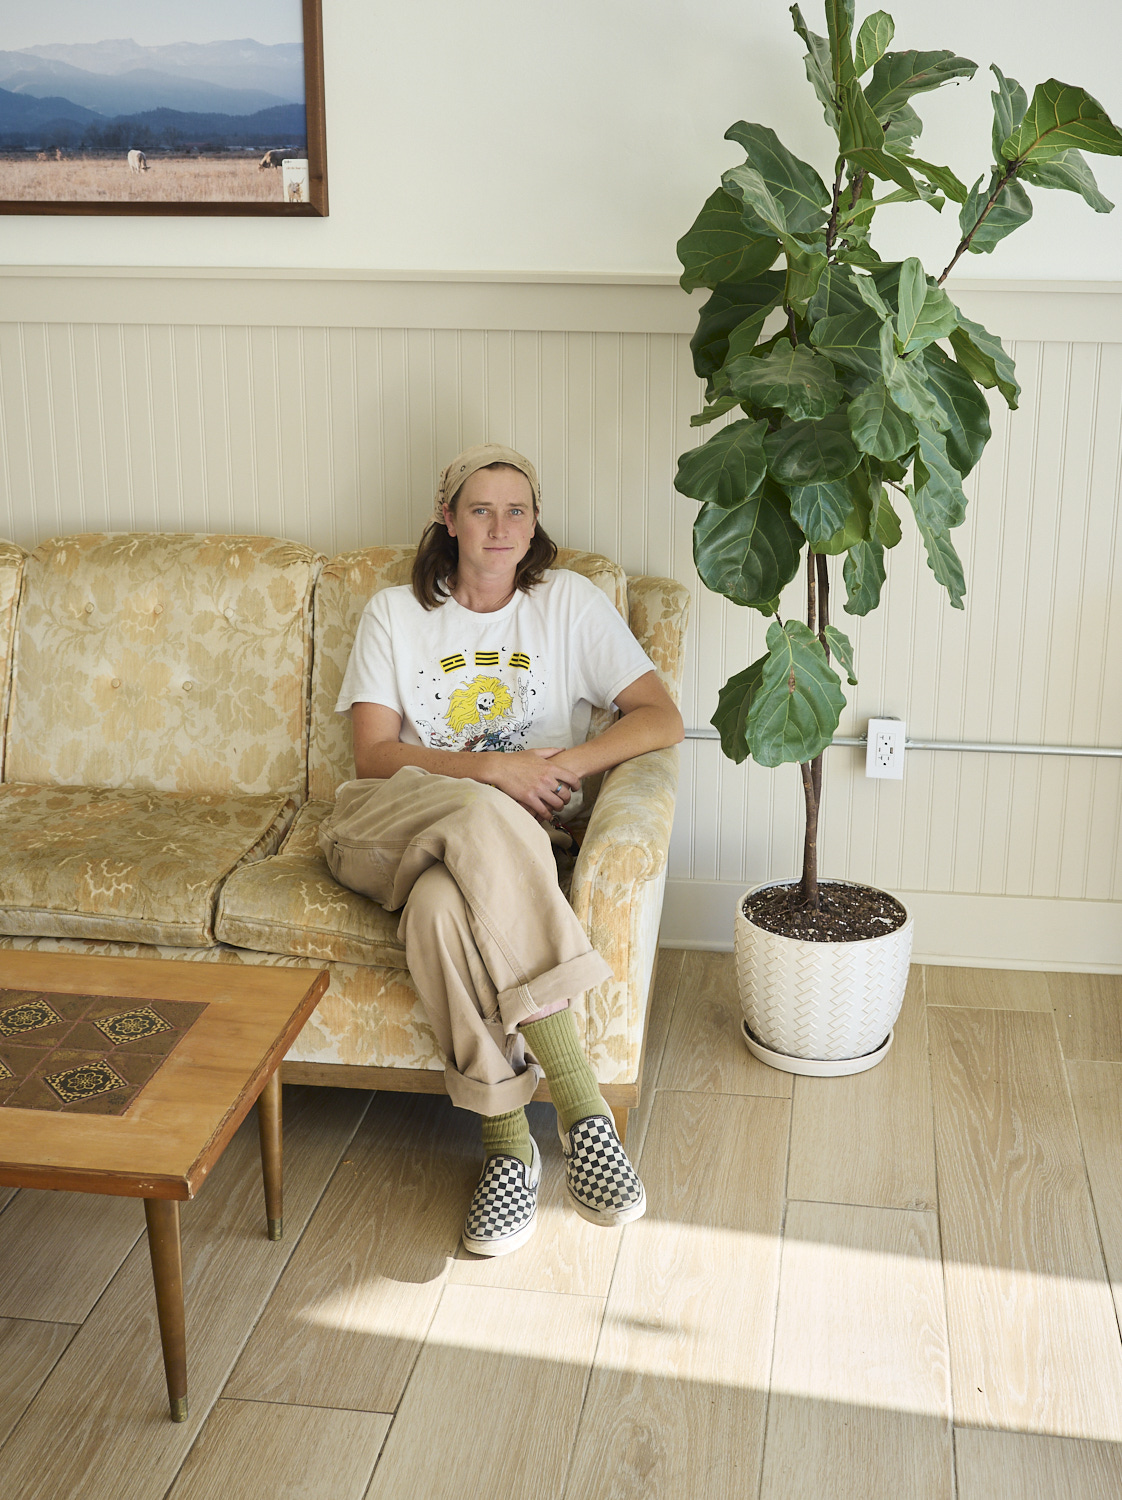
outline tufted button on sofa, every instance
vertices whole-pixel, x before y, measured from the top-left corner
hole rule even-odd
[[[411,983],[396,916],[334,882],[315,840],[339,786],[354,777],[349,719],[333,709],[361,609],[377,589],[409,581],[414,548],[377,546],[327,560],[307,547],[270,538],[160,534],[91,534],[51,539],[29,553],[0,541],[0,986],[5,948],[27,947],[178,960],[327,968],[331,985],[286,1059],[286,1079],[434,1093],[443,1090],[443,1061]],[[584,996],[576,1021],[598,1079],[621,1124],[637,1100],[678,769],[677,748],[644,755],[586,783],[581,853],[561,874],[572,904],[614,976]],[[598,555],[562,550],[557,563],[589,576],[626,618],[676,700],[680,691],[688,593],[673,580],[632,576]],[[608,720],[597,711],[591,733]]]

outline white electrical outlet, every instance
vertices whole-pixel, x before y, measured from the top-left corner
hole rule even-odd
[[[870,777],[902,780],[905,745],[905,724],[903,720],[892,718],[877,718],[868,720],[867,738],[866,775]]]

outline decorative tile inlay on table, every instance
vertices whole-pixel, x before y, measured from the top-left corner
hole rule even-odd
[[[114,1045],[149,1037],[172,1029],[170,1025],[149,1006],[143,1008],[97,1020],[93,1023]]]
[[[121,1078],[105,1063],[84,1064],[58,1073],[43,1075],[44,1079],[64,1103],[70,1103],[127,1087],[126,1080]]]
[[[206,1007],[205,1003],[0,989],[0,1107],[121,1115],[127,1110]]]
[[[0,1035],[9,1036],[40,1030],[61,1023],[62,1019],[42,997],[28,996],[27,999],[0,1011]],[[13,992],[0,992],[5,996]]]

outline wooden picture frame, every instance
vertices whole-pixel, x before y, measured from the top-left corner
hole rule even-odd
[[[277,189],[276,200],[248,199],[211,199],[200,201],[170,198],[146,200],[101,197],[97,199],[0,197],[0,215],[95,215],[325,217],[328,213],[326,131],[322,23],[322,0],[302,0],[307,170],[268,169],[267,178]],[[135,172],[140,183],[149,180],[139,175],[149,167],[146,153],[117,148],[116,157],[100,154],[123,171]],[[294,155],[267,148],[263,157],[245,157],[245,164],[264,170],[268,156]],[[0,145],[0,179],[2,183],[4,162],[13,160],[12,153]],[[47,161],[47,153],[39,152],[37,162]],[[60,162],[66,159],[61,150],[55,151]],[[144,160],[134,165],[132,158],[137,155]]]

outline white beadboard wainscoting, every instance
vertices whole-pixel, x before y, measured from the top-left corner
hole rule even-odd
[[[687,345],[699,305],[663,278],[396,277],[351,273],[0,269],[0,531],[27,547],[54,533],[109,529],[263,532],[305,541],[327,552],[416,538],[429,510],[438,467],[464,445],[491,438],[530,453],[542,472],[545,524],[559,543],[603,551],[634,571],[675,575],[694,591],[684,707],[688,726],[707,726],[722,682],[761,651],[766,622],[701,590],[690,559],[694,504],[672,491],[677,453],[704,438],[688,425],[701,400]],[[963,308],[1012,343],[1024,392],[1018,414],[993,401],[994,437],[967,487],[973,504],[957,539],[969,581],[966,612],[953,611],[933,581],[907,517],[904,543],[890,556],[885,605],[865,622],[845,617],[836,567],[837,620],[855,641],[859,678],[840,732],[857,736],[871,715],[901,716],[914,739],[1122,746],[1122,603],[1118,594],[1122,452],[1122,285],[958,282]],[[1122,971],[1122,761],[909,750],[902,783],[866,780],[861,751],[837,746],[828,753],[820,847],[823,872],[869,881],[901,894],[917,915],[916,957],[937,962]],[[802,808],[796,770],[731,766],[714,741],[687,742],[664,917],[663,940],[673,946],[729,947],[735,898],[749,884],[796,873]]]

